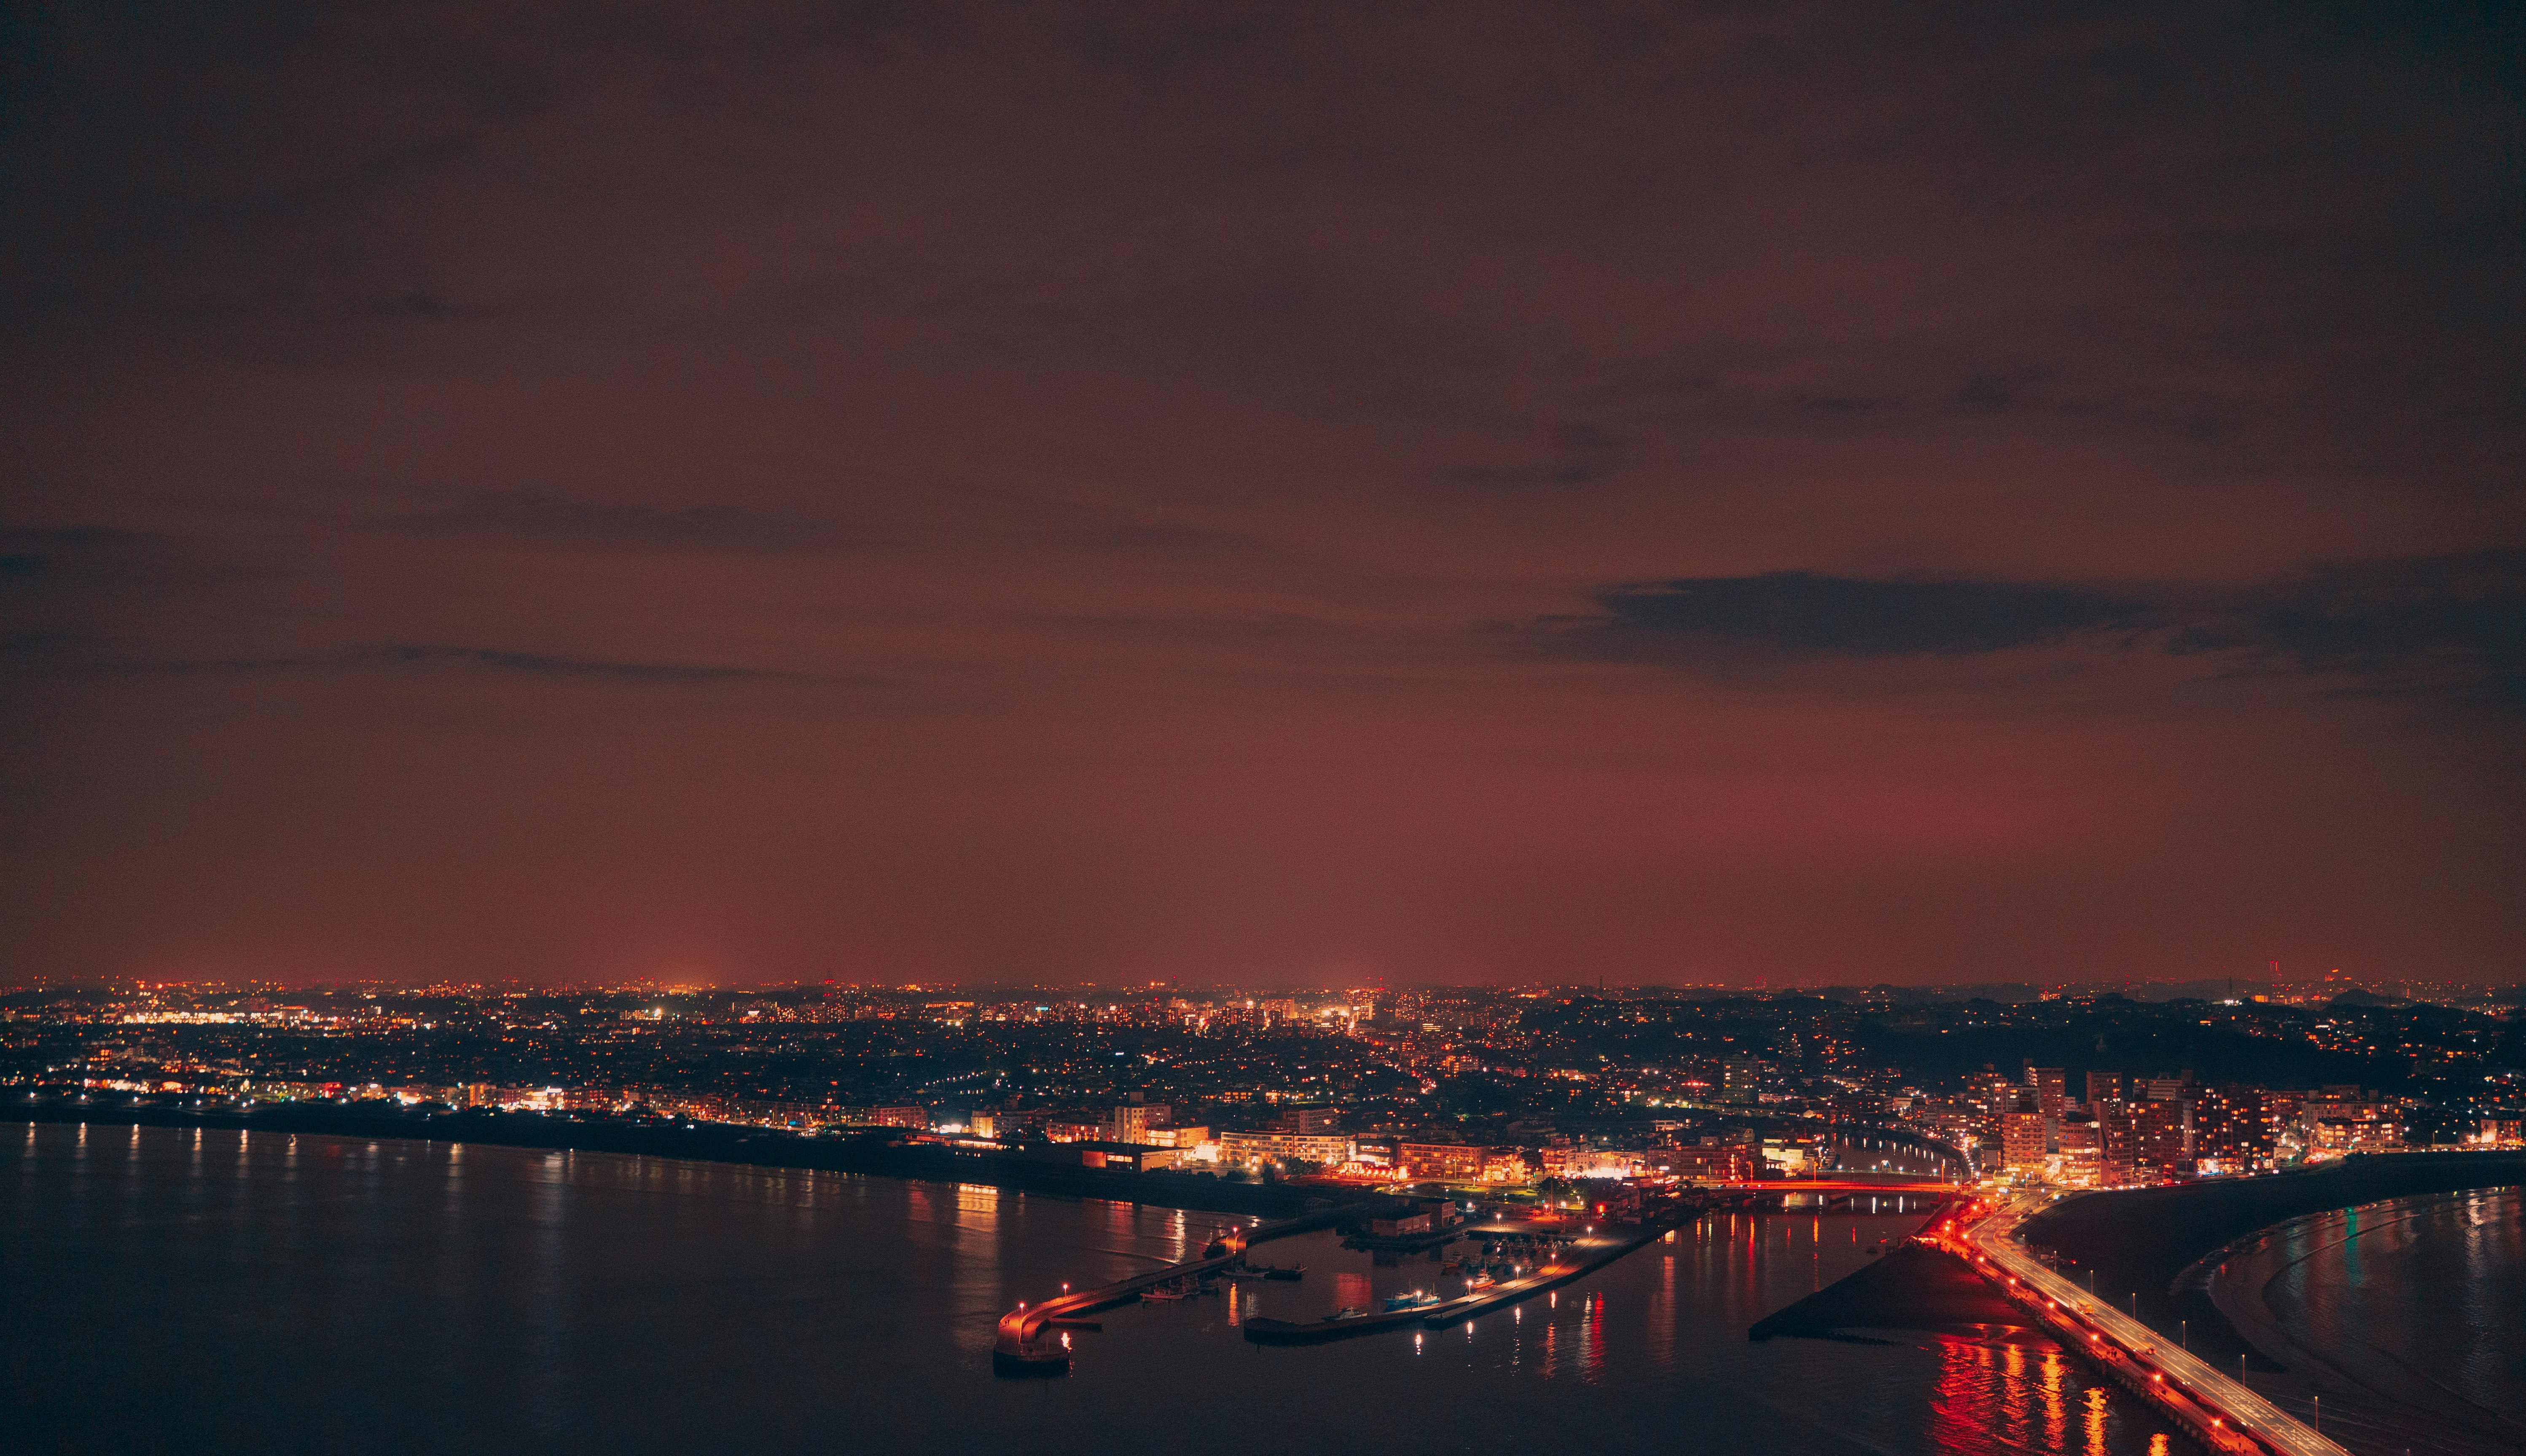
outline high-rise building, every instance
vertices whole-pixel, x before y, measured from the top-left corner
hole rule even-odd
[[[2001,1130],[2000,1119],[2005,1113],[2015,1110],[2024,1090],[2006,1077],[1987,1071],[1969,1081],[1965,1100],[1973,1112],[1976,1140],[1986,1145],[1996,1146],[2000,1143]]]
[[[1749,1058],[1730,1058],[1723,1065],[1722,1101],[1733,1104],[1751,1104],[1759,1101],[1759,1063]]]
[[[2101,1176],[2101,1138],[2097,1119],[2090,1114],[2072,1112],[2064,1114],[2057,1128],[2057,1180],[2065,1185],[2084,1187],[2097,1185]]]
[[[2003,1166],[2013,1173],[2041,1172],[2050,1148],[2047,1123],[2032,1091],[2022,1093],[2015,1106],[1999,1115],[1999,1127]]]
[[[2156,1182],[2175,1175],[2192,1171],[2192,1101],[2147,1100],[2112,1103],[2099,1110],[2100,1180],[2111,1186]]]
[[[2202,1089],[2192,1104],[2194,1128],[2192,1150],[2197,1170],[2233,1173],[2249,1171],[2268,1161],[2273,1151],[2273,1141],[2260,1089],[2231,1085]]]
[[[2102,1103],[2122,1100],[2124,1093],[2124,1079],[2121,1074],[2092,1070],[2085,1075],[2086,1102],[2092,1111]]]
[[[2044,1116],[2047,1151],[2057,1151],[2060,1118],[2066,1104],[2066,1072],[2059,1068],[2040,1068],[2029,1062],[2026,1067],[2028,1086],[2034,1097],[2037,1109]]]
[[[2027,1086],[2034,1096],[2038,1111],[2057,1125],[2066,1097],[2066,1075],[2064,1069],[2037,1067],[2030,1062],[2026,1067]]]

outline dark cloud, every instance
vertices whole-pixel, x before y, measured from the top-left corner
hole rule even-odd
[[[2373,691],[2446,691],[2526,703],[2526,552],[2494,551],[2429,559],[2332,566],[2231,597],[2222,608],[2182,620],[2170,640],[2170,650],[2235,654],[2259,670],[2311,675],[2351,681]]]
[[[1700,671],[1739,671],[1909,658],[1969,658],[2075,644],[2105,654],[2143,653],[2206,659],[2229,675],[2289,675],[2373,692],[2421,692],[2516,702],[2526,681],[2526,552],[2482,552],[2457,556],[2335,566],[2248,588],[2209,588],[2151,582],[2038,582],[1978,578],[1870,578],[1795,571],[1621,584],[1592,594],[1602,615],[1540,621],[1530,636],[1558,657],[1658,664]]]
[[[2137,598],[2080,586],[1969,579],[1870,579],[1790,571],[1736,577],[1685,578],[1612,586],[1593,595],[1604,617],[1562,621],[1550,640],[1557,653],[1585,658],[1673,663],[1768,662],[1964,656],[2049,645],[2086,633],[2129,630],[2149,623],[2153,611]]]
[[[101,587],[142,592],[154,590],[196,592],[205,587],[271,572],[274,567],[235,549],[233,543],[185,531],[132,529],[92,525],[45,527],[0,527],[0,578],[15,577],[44,593]]]
[[[718,504],[667,507],[574,500],[535,492],[516,491],[480,494],[454,508],[403,517],[389,523],[394,528],[420,535],[493,537],[557,548],[775,552],[830,550],[852,543],[852,534],[834,522],[763,513],[742,506]]]

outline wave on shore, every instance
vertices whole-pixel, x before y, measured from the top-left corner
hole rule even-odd
[[[2239,1331],[2262,1353],[2291,1369],[2283,1384],[2303,1389],[2268,1392],[2300,1409],[2322,1394],[2326,1431],[2357,1450],[2472,1455],[2526,1450],[2526,1190],[2513,1187],[2405,1197],[2293,1218],[2227,1251],[2209,1281],[2208,1294]]]

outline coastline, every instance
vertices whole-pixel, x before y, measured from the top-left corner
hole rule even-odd
[[[1329,1199],[1324,1190],[1274,1183],[1238,1183],[1204,1175],[1091,1169],[859,1137],[815,1136],[733,1125],[643,1126],[481,1110],[433,1114],[414,1110],[280,1103],[246,1111],[38,1102],[1,1104],[0,1118],[10,1122],[157,1127],[490,1144],[541,1149],[605,1152],[732,1164],[847,1173],[933,1182],[982,1184],[1017,1191],[1261,1218],[1292,1218]]]
[[[2258,1354],[2210,1297],[2206,1271],[2234,1245],[2294,1219],[2403,1197],[2526,1184],[2526,1153],[2466,1151],[2360,1155],[2307,1170],[2158,1187],[2076,1195],[2028,1220],[2021,1232],[2026,1242],[2054,1249],[2064,1276],[2129,1312],[2137,1300],[2137,1318],[2223,1368],[2235,1369],[2242,1354],[2258,1375],[2279,1371],[2269,1356]]]
[[[2450,1387],[2403,1353],[2351,1336],[2350,1350],[2319,1342],[2308,1332],[2302,1312],[2276,1307],[2272,1291],[2295,1268],[2351,1243],[2434,1216],[2450,1201],[2479,1196],[2479,1189],[2414,1195],[2305,1215],[2269,1227],[2204,1260],[2206,1292],[2235,1328],[2264,1355],[2288,1367],[2275,1381],[2302,1401],[2310,1393],[2328,1396],[2337,1419],[2357,1431],[2374,1425],[2382,1437],[2395,1431],[2403,1432],[2401,1447],[2389,1438],[2368,1443],[2383,1449],[2403,1449],[2416,1430],[2432,1449],[2490,1454],[2526,1448],[2526,1425]],[[2346,1231],[2335,1223],[2348,1216],[2352,1224]]]

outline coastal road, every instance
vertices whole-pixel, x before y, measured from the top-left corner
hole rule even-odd
[[[1996,1284],[2107,1367],[2147,1376],[2147,1392],[2198,1429],[2205,1418],[2210,1429],[2201,1432],[2216,1445],[2239,1451],[2261,1449],[2287,1456],[2351,1456],[2347,1450],[2184,1349],[2164,1347],[2162,1334],[2046,1268],[2014,1235],[2023,1221],[2051,1204],[2057,1195],[2039,1191],[2014,1198],[1980,1218],[1953,1228],[1945,1223],[1930,1237],[1963,1256]]]

